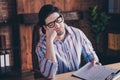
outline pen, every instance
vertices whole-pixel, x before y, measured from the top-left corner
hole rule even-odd
[[[107,76],[105,80],[112,80],[112,79],[116,74],[115,73],[111,73],[111,74]]]
[[[120,71],[119,69],[115,74],[118,74]]]
[[[119,69],[116,73],[112,73],[108,76],[107,77],[105,80],[112,80],[120,71]]]
[[[118,70],[115,74],[115,76],[111,79],[114,80],[118,80],[116,79],[120,78],[120,70]]]

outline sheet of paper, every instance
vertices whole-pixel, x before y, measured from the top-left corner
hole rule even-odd
[[[107,67],[99,65],[92,66],[92,64],[91,63],[87,63],[86,65],[81,68],[77,71],[73,73],[73,76],[79,77],[79,78],[87,80],[105,80],[105,78],[109,76],[111,73],[115,72],[119,71],[118,70]]]

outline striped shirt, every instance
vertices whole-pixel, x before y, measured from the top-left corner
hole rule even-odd
[[[43,76],[50,78],[53,78],[56,74],[72,71],[78,70],[80,68],[81,60],[81,55],[83,56],[86,62],[89,62],[93,60],[93,59],[97,59],[98,61],[98,58],[93,49],[92,45],[83,32],[79,29],[66,25],[65,26],[67,33],[67,35],[64,40],[65,41],[54,41],[54,46],[55,54],[57,61],[58,62],[52,62],[52,61],[45,58],[44,56],[46,52],[46,36],[44,35],[41,37],[36,48],[36,52],[38,57],[39,62],[40,70]]]

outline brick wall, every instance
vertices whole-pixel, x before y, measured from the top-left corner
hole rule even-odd
[[[0,33],[1,41],[0,39],[1,42],[0,43],[4,45],[1,45],[1,48],[8,48],[12,47],[12,42],[11,44],[12,36],[12,30],[10,26],[0,26]]]
[[[0,23],[3,22],[7,23],[5,22],[10,21],[11,17],[12,19],[16,13],[16,9],[15,11],[16,7],[16,5],[15,0],[0,0]]]

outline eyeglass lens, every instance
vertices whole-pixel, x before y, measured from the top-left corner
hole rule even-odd
[[[51,22],[46,25],[47,26],[50,28],[54,27],[55,26],[55,22],[60,23],[63,21],[61,14],[55,21]]]

